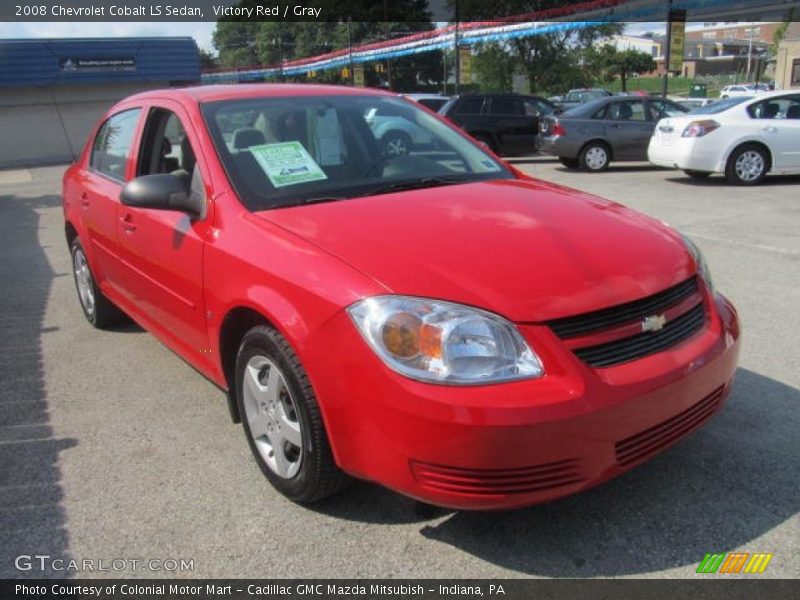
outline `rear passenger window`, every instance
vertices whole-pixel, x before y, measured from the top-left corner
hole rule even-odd
[[[140,109],[132,109],[113,115],[102,125],[94,141],[90,161],[90,168],[120,181],[124,181],[125,170],[132,144]]]
[[[800,96],[790,96],[786,97],[779,97],[773,98],[751,105],[747,110],[751,118],[760,119],[796,119],[800,118]]]
[[[524,111],[522,103],[519,98],[511,97],[493,97],[491,103],[490,113],[494,115],[524,115]]]
[[[461,102],[457,108],[456,113],[459,114],[479,114],[481,111],[483,103],[483,98],[468,98]]]
[[[638,101],[622,102],[616,103],[609,105],[607,119],[622,121],[647,121],[643,101]]]

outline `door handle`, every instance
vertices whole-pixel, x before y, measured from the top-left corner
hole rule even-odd
[[[80,197],[80,201],[82,208],[86,209],[90,206],[90,202],[88,198],[88,194],[85,192],[83,192]]]
[[[129,213],[124,216],[120,218],[121,223],[124,230],[129,234],[134,232],[137,228],[135,224],[132,220],[133,219],[132,215]]]

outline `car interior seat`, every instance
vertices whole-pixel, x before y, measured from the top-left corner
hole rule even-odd
[[[633,112],[631,107],[629,103],[624,103],[619,106],[618,115],[618,120],[629,120],[633,117]]]
[[[172,144],[169,138],[165,136],[162,141],[159,157],[158,169],[157,173],[169,173],[178,169],[179,167],[179,161],[177,157],[167,156],[173,152]]]
[[[263,132],[255,128],[248,127],[235,130],[233,136],[233,146],[236,151],[244,150],[250,147],[260,145],[266,143],[266,138]]]
[[[800,104],[792,104],[788,109],[786,113],[786,119],[800,119]]]
[[[774,119],[779,112],[780,108],[779,104],[775,102],[770,102],[765,104],[762,110],[762,114],[761,118]]]

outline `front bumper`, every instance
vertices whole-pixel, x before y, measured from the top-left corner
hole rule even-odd
[[[304,357],[324,416],[337,464],[352,475],[382,484],[401,493],[434,504],[461,509],[507,509],[544,502],[584,490],[620,474],[664,450],[707,421],[720,407],[729,393],[737,362],[739,330],[735,308],[721,296],[707,297],[707,320],[701,331],[674,348],[629,363],[603,369],[593,369],[578,360],[546,326],[520,326],[521,331],[543,360],[546,373],[541,379],[485,386],[459,387],[428,384],[409,380],[388,369],[367,347],[344,312],[321,329]]]

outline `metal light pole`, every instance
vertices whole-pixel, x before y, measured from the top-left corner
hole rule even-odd
[[[390,39],[390,30],[388,16],[388,0],[383,0],[384,22],[384,29],[385,39],[388,40]],[[391,67],[391,61],[387,56],[386,61],[386,67],[387,87],[390,92],[392,88]]]
[[[673,0],[669,0],[667,4],[667,19],[666,23],[667,25],[666,46],[664,52],[664,65],[665,69],[662,93],[662,97],[666,98],[668,91],[668,86],[669,70],[671,55],[671,46],[672,30],[671,23]]]
[[[747,71],[746,78],[747,83],[750,81],[752,65],[752,56],[753,38],[754,28],[750,27],[748,30],[748,38],[749,42],[748,47]]]
[[[442,51],[443,79],[443,95],[446,96],[447,94],[447,65],[446,48],[443,48]]]
[[[354,86],[354,73],[353,68],[352,45],[352,34],[351,29],[352,21],[352,17],[348,15],[347,22],[348,48],[349,58],[349,68],[350,82],[351,86]]]
[[[279,33],[275,41],[277,42],[279,53],[279,77],[281,82],[285,81],[284,80],[284,69],[283,62],[284,64],[283,52],[282,48],[283,46],[281,34]]]
[[[459,91],[460,75],[459,37],[459,21],[460,17],[459,10],[459,1],[455,0],[455,32],[454,36],[455,60],[455,71],[454,94],[458,95]]]

